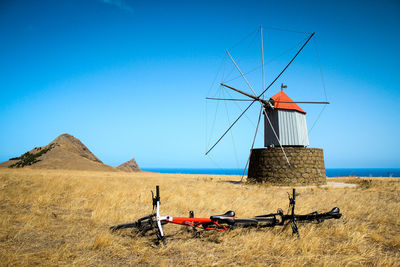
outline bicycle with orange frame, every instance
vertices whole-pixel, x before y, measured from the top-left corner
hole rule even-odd
[[[203,231],[211,230],[218,231],[228,231],[237,228],[246,228],[250,227],[259,228],[272,227],[280,225],[286,225],[291,224],[293,234],[295,234],[299,237],[297,222],[309,222],[320,223],[327,219],[339,219],[342,215],[338,207],[333,208],[331,211],[323,213],[315,212],[303,215],[295,214],[295,201],[296,193],[294,188],[291,196],[289,193],[289,212],[285,215],[281,209],[278,209],[277,213],[272,213],[256,216],[252,218],[236,218],[235,214],[232,210],[220,215],[214,215],[207,218],[195,218],[193,211],[189,211],[189,217],[174,217],[169,215],[163,216],[160,215],[160,195],[159,186],[156,186],[156,195],[152,191],[153,213],[134,222],[116,225],[110,227],[110,231],[115,231],[128,228],[134,228],[143,234],[155,229],[155,233],[159,241],[164,242],[165,238],[165,234],[162,225],[170,223],[191,227],[196,231],[200,230]]]

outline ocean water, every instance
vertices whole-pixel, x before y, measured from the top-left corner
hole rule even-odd
[[[327,168],[326,173],[328,177],[349,176],[377,177],[400,177],[400,168]],[[243,169],[216,169],[208,168],[210,169],[202,168],[143,168],[143,170],[147,171],[163,173],[170,173],[193,174],[209,174],[232,175],[243,175]]]

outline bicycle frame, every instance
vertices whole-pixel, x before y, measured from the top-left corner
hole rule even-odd
[[[153,210],[155,206],[156,212],[155,214],[156,222],[159,234],[159,239],[162,240],[166,237],[165,236],[162,226],[163,222],[166,222],[185,226],[189,226],[197,228],[201,228],[203,230],[207,230],[226,231],[231,229],[222,224],[217,220],[213,220],[210,218],[193,218],[193,211],[190,211],[191,217],[175,217],[167,215],[162,217],[160,214],[160,199],[159,186],[156,186],[156,197],[153,196]],[[225,217],[228,218],[235,218],[233,217]],[[225,219],[224,216],[220,218]]]

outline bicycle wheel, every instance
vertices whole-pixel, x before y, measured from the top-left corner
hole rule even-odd
[[[114,232],[115,231],[122,229],[133,228],[137,228],[137,222],[132,222],[134,223],[130,223],[115,225],[110,227],[110,230]]]
[[[122,229],[132,228],[135,229],[139,230],[139,231],[144,233],[154,228],[155,223],[152,217],[145,217],[145,219],[140,219],[137,221],[131,223],[121,224],[109,227],[112,232]]]
[[[137,227],[136,228],[143,234],[144,234],[148,231],[153,229],[156,228],[156,223],[152,218],[148,218],[148,219],[140,221],[140,219],[137,223]]]

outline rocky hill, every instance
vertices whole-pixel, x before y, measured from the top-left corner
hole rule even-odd
[[[118,166],[117,169],[122,170],[120,171],[132,172],[136,172],[141,171],[134,158],[132,158],[132,159]]]
[[[120,169],[105,164],[92,153],[80,140],[69,134],[62,134],[47,145],[42,147],[36,147],[33,149],[18,157],[12,158],[6,162],[0,163],[0,167],[19,168],[27,167],[32,168],[57,169],[85,170],[108,171],[133,171],[128,168]]]

